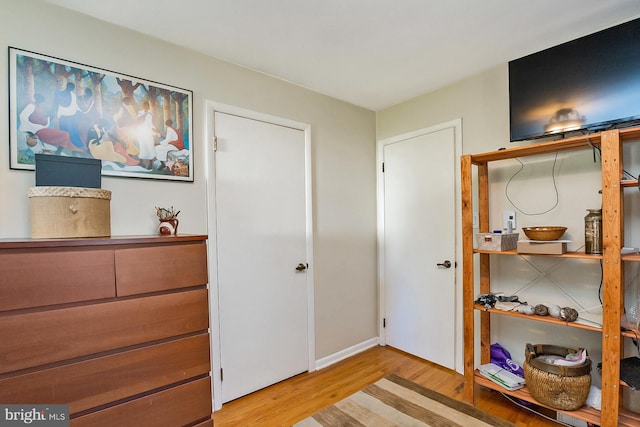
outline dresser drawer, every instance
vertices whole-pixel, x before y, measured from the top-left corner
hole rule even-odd
[[[105,426],[134,427],[178,426],[190,424],[197,421],[210,419],[212,411],[211,390],[211,384],[210,377],[205,377],[172,388],[148,395],[92,413],[71,420],[71,427],[101,427]]]
[[[115,297],[114,250],[93,250],[45,251],[4,251],[0,256],[0,311],[19,309]]]
[[[205,333],[199,335],[144,347],[57,367],[20,375],[0,380],[0,402],[6,404],[39,402],[53,404],[69,404],[71,414],[92,409],[107,404],[201,376],[206,376],[210,371],[209,346],[209,335]]]
[[[106,351],[200,331],[206,331],[208,327],[208,294],[206,289],[197,290],[96,304],[0,317],[0,373],[33,367]]]
[[[115,257],[117,285],[117,296],[125,296],[208,284],[206,254],[206,244],[203,242],[193,243],[170,245],[131,249],[122,249],[116,250]]]

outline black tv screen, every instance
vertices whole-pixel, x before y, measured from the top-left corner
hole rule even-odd
[[[509,62],[510,132],[511,141],[529,140],[572,131],[597,131],[632,123],[640,119],[640,19],[636,19]]]

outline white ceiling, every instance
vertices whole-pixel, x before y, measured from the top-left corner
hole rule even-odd
[[[640,0],[260,0],[44,0],[50,3],[74,10],[244,67],[277,77],[324,94],[376,111],[431,91],[508,61],[640,16]]]

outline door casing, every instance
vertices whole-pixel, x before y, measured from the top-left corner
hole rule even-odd
[[[377,141],[377,221],[378,261],[379,327],[379,337],[381,345],[386,345],[385,329],[383,324],[386,310],[386,288],[384,282],[384,200],[384,175],[382,171],[384,156],[384,145],[391,144],[452,127],[454,131],[454,158],[459,159],[462,154],[462,119],[454,120]],[[455,370],[462,374],[464,370],[462,348],[463,350],[462,311],[462,268],[456,268],[455,275],[455,339]],[[460,162],[456,160],[454,173],[455,179],[455,253],[456,259],[462,260],[461,209]]]
[[[206,101],[206,129],[205,133],[207,176],[208,234],[209,239],[208,250],[211,351],[213,410],[219,410],[222,406],[222,390],[220,352],[220,326],[218,314],[219,295],[218,294],[216,245],[211,243],[216,241],[216,231],[215,178],[214,134],[215,136],[214,115],[216,111],[289,127],[303,131],[305,136],[305,200],[306,222],[306,254],[309,266],[306,273],[307,301],[308,371],[315,371],[315,343],[314,286],[313,237],[311,149],[311,127],[307,124],[211,101]]]

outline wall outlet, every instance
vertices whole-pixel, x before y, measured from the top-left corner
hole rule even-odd
[[[517,226],[516,221],[516,215],[515,211],[503,211],[503,229],[507,229],[511,228],[512,231],[516,230]],[[510,228],[509,226],[509,222],[511,222],[511,226]]]
[[[476,212],[474,212],[472,216],[473,226],[474,228],[478,228],[479,226],[479,220],[478,213]]]

